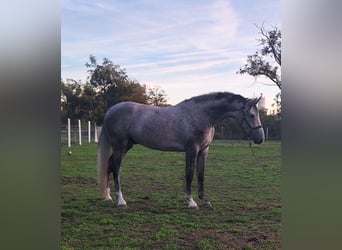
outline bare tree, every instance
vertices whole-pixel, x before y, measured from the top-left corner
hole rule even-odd
[[[239,69],[238,74],[248,74],[255,77],[262,75],[268,78],[281,89],[281,78],[280,74],[281,62],[281,30],[276,27],[270,30],[266,30],[262,25],[261,27],[257,26],[259,28],[262,38],[258,39],[259,45],[263,47],[258,50],[252,55],[247,55],[247,62],[244,67]]]

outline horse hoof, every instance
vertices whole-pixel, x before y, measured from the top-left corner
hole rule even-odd
[[[106,198],[105,197],[104,202],[112,202],[114,201],[110,198]]]
[[[127,204],[118,204],[118,207],[121,208],[127,208]]]
[[[189,209],[198,210],[199,210],[199,208],[196,204],[196,206],[188,206]]]
[[[203,201],[203,206],[206,208],[212,208],[212,205],[210,201],[205,201],[204,203]]]

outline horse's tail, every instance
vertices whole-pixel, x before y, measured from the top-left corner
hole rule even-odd
[[[101,192],[105,197],[106,195],[108,185],[109,177],[110,172],[108,168],[109,168],[109,155],[110,145],[105,126],[104,127],[104,123],[99,137],[98,144],[98,155],[97,164],[98,180]]]

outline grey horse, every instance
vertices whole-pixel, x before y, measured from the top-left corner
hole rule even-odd
[[[185,185],[185,197],[188,203],[188,207],[198,209],[198,205],[191,196],[191,188],[195,167],[198,180],[198,196],[203,206],[211,208],[211,204],[204,193],[204,169],[210,145],[213,139],[215,131],[214,126],[223,119],[231,117],[236,118],[245,133],[257,144],[261,144],[264,140],[264,132],[260,120],[257,105],[260,98],[249,99],[239,95],[227,92],[218,92],[198,96],[185,100],[174,106],[162,107],[152,106],[130,102],[121,102],[111,107],[105,115],[103,125],[98,144],[98,178],[101,191],[106,200],[112,200],[110,193],[110,175],[113,173],[116,198],[119,206],[124,208],[127,204],[123,197],[121,190],[120,177],[122,159],[135,143],[155,150],[185,152],[186,158]],[[110,147],[112,152],[110,157]]]

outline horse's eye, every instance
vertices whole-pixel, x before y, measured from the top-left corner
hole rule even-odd
[[[254,114],[250,114],[249,116],[252,120],[253,118],[254,120],[255,116]]]

